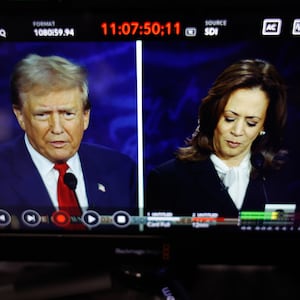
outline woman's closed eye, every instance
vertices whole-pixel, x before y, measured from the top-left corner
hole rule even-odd
[[[254,127],[258,124],[255,122],[254,122],[247,121],[248,126],[250,127]]]
[[[236,118],[234,117],[224,117],[226,122],[231,122],[235,121]]]
[[[254,127],[258,124],[257,123],[256,121],[246,120],[247,125],[250,127]],[[238,118],[234,117],[225,117],[227,116],[224,117],[226,122],[231,123],[229,122],[233,122]]]

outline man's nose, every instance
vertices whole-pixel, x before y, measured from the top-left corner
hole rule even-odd
[[[63,124],[61,118],[61,116],[57,113],[55,113],[51,115],[50,122],[52,124],[50,124],[52,132],[56,134],[59,134],[63,132]]]

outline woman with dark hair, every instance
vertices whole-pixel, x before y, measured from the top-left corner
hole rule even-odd
[[[288,179],[286,167],[287,157],[287,151],[283,149],[283,137],[287,115],[286,88],[284,81],[274,66],[268,62],[260,59],[243,59],[227,67],[218,77],[200,104],[198,116],[198,126],[190,139],[188,137],[186,146],[177,149],[175,158],[164,163],[150,172],[148,177],[145,198],[145,206],[147,211],[170,211],[178,215],[182,215],[194,213],[215,213],[223,217],[237,217],[240,211],[264,211],[267,204],[292,202],[287,193]]]

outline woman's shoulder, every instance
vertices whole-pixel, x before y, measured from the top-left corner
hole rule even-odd
[[[193,161],[187,160],[182,160],[177,158],[173,158],[166,161],[165,161],[156,167],[155,169],[157,172],[170,173],[181,172],[193,170],[200,170],[207,167],[208,164],[210,164],[210,160],[209,159]]]

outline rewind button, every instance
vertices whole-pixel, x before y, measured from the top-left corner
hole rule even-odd
[[[9,213],[5,210],[0,209],[0,227],[3,227],[9,225],[11,222],[11,217]]]

